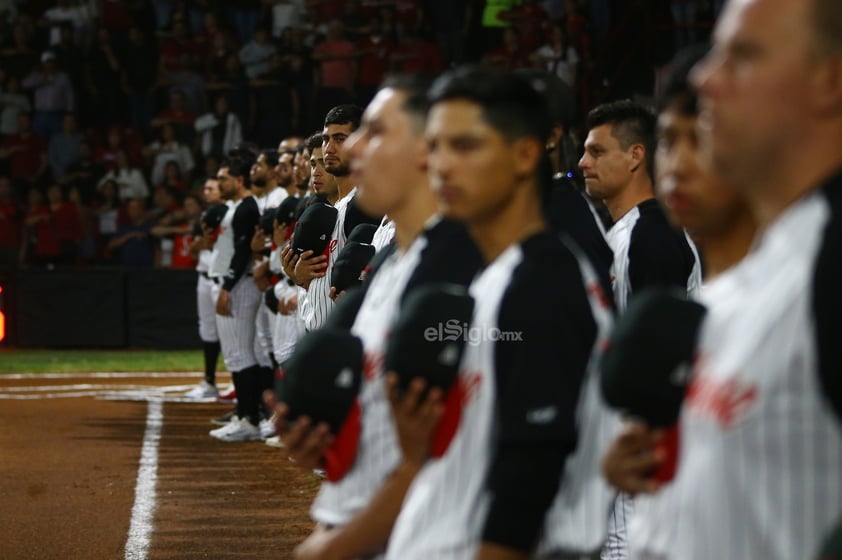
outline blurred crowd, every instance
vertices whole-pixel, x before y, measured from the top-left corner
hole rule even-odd
[[[507,68],[543,68],[558,76],[571,89],[567,97],[570,135],[587,109],[609,98],[653,95],[659,69],[677,48],[704,35],[718,7],[717,1],[507,0],[454,2],[425,0],[1,0],[0,11],[0,267],[111,264],[170,266],[172,261],[156,239],[151,259],[124,263],[108,245],[120,228],[133,222],[127,202],[139,198],[141,219],[168,226],[181,220],[207,177],[215,176],[221,156],[245,138],[266,147],[289,135],[306,135],[318,127],[327,109],[346,102],[366,106],[387,72],[435,74],[465,61],[481,61]]]

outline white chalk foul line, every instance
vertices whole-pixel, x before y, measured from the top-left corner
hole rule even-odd
[[[148,403],[148,410],[145,431],[135,492],[135,498],[125,550],[125,560],[146,560],[153,529],[154,512],[156,505],[156,491],[158,460],[158,450],[163,420],[163,403],[157,399],[151,399]]]
[[[4,379],[28,379],[32,378],[53,379],[59,379],[72,378],[76,379],[99,378],[187,378],[202,377],[204,373],[196,371],[191,372],[99,372],[77,373],[29,373],[7,374],[0,374],[0,382]]]

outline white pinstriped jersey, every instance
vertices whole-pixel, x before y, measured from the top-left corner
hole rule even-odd
[[[536,559],[546,555],[565,555],[592,554],[598,551],[605,541],[608,529],[608,512],[616,493],[607,483],[601,473],[601,463],[605,452],[620,428],[619,416],[605,404],[600,391],[598,361],[613,324],[612,311],[604,293],[598,276],[590,261],[583,251],[568,240],[568,246],[577,258],[593,315],[597,325],[597,339],[579,401],[577,414],[578,442],[576,450],[566,461],[558,494],[545,517],[544,532],[536,553]]]
[[[372,239],[372,247],[373,245],[377,253],[390,243],[391,243],[394,238],[395,232],[395,226],[394,221],[387,216],[384,216],[379,226],[375,232]]]
[[[387,560],[460,560],[474,557],[484,519],[490,503],[489,497],[483,490],[492,452],[492,422],[496,389],[494,377],[494,344],[467,344],[458,376],[469,389],[463,406],[460,426],[446,452],[441,458],[427,462],[410,486],[390,538],[386,556]],[[523,254],[519,245],[512,245],[494,260],[471,284],[470,293],[476,299],[472,328],[482,329],[487,332],[496,327],[499,308],[513,271],[522,262]]]
[[[387,559],[472,559],[481,540],[505,539],[505,526],[523,514],[506,507],[523,502],[503,496],[512,482],[514,460],[522,472],[536,466],[527,457],[546,457],[546,451],[560,445],[557,467],[539,469],[540,484],[531,486],[529,500],[537,499],[545,504],[535,509],[534,525],[528,525],[515,546],[539,547],[539,553],[566,553],[580,547],[592,552],[603,541],[611,493],[592,466],[598,463],[613,430],[600,434],[607,409],[597,403],[596,377],[586,375],[589,356],[593,356],[597,333],[607,331],[610,313],[592,268],[586,288],[578,259],[573,259],[553,233],[543,232],[505,250],[474,281],[469,289],[476,302],[458,383],[464,395],[458,429],[442,457],[428,461],[411,485],[389,543]],[[559,296],[543,313],[523,313],[523,303],[538,289],[544,290],[557,285]],[[600,297],[600,320],[593,319],[592,304]],[[511,455],[511,449],[531,448],[526,454]],[[587,288],[594,289],[592,302],[587,300]],[[497,454],[506,455],[502,469]],[[588,443],[576,436],[593,438]]]
[[[681,511],[672,558],[694,560],[744,558],[787,560],[815,557],[822,538],[842,514],[842,431],[819,387],[815,322],[812,307],[812,286],[818,252],[831,210],[825,193],[816,191],[794,204],[767,229],[737,272],[733,289],[713,300],[701,333],[699,358],[682,412],[679,493]]]
[[[265,209],[272,208],[276,208],[290,195],[283,187],[277,187],[267,193],[265,203],[265,207],[261,209],[261,215]]]
[[[305,328],[309,331],[315,330],[322,326],[328,314],[333,307],[334,303],[329,297],[330,286],[333,266],[338,255],[346,243],[347,239],[344,227],[345,217],[348,205],[356,193],[356,186],[346,196],[336,202],[337,218],[329,248],[329,254],[326,273],[323,277],[312,280],[307,290],[305,298],[299,297],[299,312],[304,322]]]
[[[614,255],[610,273],[614,299],[619,314],[625,310],[634,289],[642,289],[646,283],[681,285],[691,294],[696,293],[701,285],[701,265],[695,246],[685,233],[681,239],[667,223],[655,199],[649,199],[631,209],[613,225],[606,235],[606,240]],[[628,556],[627,522],[633,512],[633,500],[622,492],[618,496],[610,518],[609,537],[601,554],[604,560],[625,560]],[[637,278],[639,285],[633,286],[633,278]],[[680,246],[686,241],[686,247]],[[684,262],[691,259],[692,263]]]
[[[675,535],[681,511],[678,505],[678,494],[677,487],[684,471],[678,468],[675,478],[660,488],[656,494],[642,494],[635,497],[634,512],[628,520],[628,537],[629,557],[633,560],[666,560],[674,547]],[[702,286],[698,296],[700,302],[709,307],[739,290],[739,263]]]
[[[214,246],[214,253],[209,275],[215,277],[224,277],[228,269],[235,251],[234,234],[232,224],[234,216],[236,210],[242,202],[251,196],[250,195],[235,202],[231,201],[227,201],[228,209],[220,224],[220,232]],[[254,264],[250,264],[246,271],[250,271]]]
[[[390,404],[385,394],[383,359],[389,334],[399,311],[401,299],[410,278],[418,265],[427,240],[421,234],[404,253],[394,252],[380,266],[367,291],[351,331],[362,340],[365,353],[365,370],[359,400],[362,411],[362,431],[355,464],[342,479],[335,483],[324,481],[311,510],[312,516],[316,521],[332,525],[346,524],[354,513],[365,506],[400,460],[391,414]]]
[[[629,253],[633,232],[641,217],[640,205],[633,208],[617,221],[606,234],[606,239],[614,254],[614,259],[611,269],[611,278],[615,301],[619,312],[623,311],[627,305],[628,299],[632,292],[632,284],[630,274],[630,264]],[[688,293],[696,293],[701,285],[701,271],[700,260],[694,244],[685,234],[685,238],[695,261],[692,267],[692,271],[687,277],[685,282]],[[654,203],[654,198],[641,204]]]

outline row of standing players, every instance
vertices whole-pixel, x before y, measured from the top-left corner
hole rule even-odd
[[[349,198],[333,195],[340,212],[333,238],[345,238],[342,214],[351,200],[368,215],[384,214],[395,235],[371,266],[350,324],[365,349],[365,373],[358,397],[362,412],[357,455],[340,478],[325,481],[311,511],[319,527],[295,552],[300,558],[584,558],[600,550],[604,558],[813,558],[842,511],[842,433],[833,408],[840,409],[838,335],[832,320],[840,306],[831,281],[839,267],[839,169],[840,93],[837,82],[785,74],[817,70],[782,66],[772,69],[809,104],[776,111],[777,96],[755,100],[771,82],[725,72],[733,44],[750,39],[764,46],[776,31],[803,36],[792,25],[811,29],[810,2],[788,14],[773,0],[729,4],[713,51],[696,68],[693,80],[716,124],[697,132],[697,92],[687,84],[690,64],[678,64],[660,107],[655,148],[655,116],[629,102],[610,103],[590,113],[582,167],[590,195],[603,200],[615,223],[604,234],[587,201],[561,181],[546,186],[544,163],[552,123],[545,99],[527,79],[488,69],[457,69],[437,80],[429,90],[410,80],[387,83],[367,109],[361,121],[326,122],[323,162]],[[681,446],[669,452],[662,428],[607,408],[599,395],[598,363],[609,338],[614,309],[622,322],[633,295],[650,286],[677,286],[707,306],[677,427]],[[420,285],[444,281],[467,285],[476,305],[468,333],[480,333],[465,348],[456,383],[447,395],[419,380],[400,392],[393,372],[383,371],[383,355],[406,293]],[[319,468],[335,441],[327,426],[300,418],[287,422],[288,405],[269,401],[288,455],[304,468]],[[299,333],[316,330],[313,289],[330,274],[331,259],[281,249],[275,258],[296,287]],[[224,356],[239,392],[244,374],[234,345],[229,359],[223,326],[229,307],[236,318],[245,283],[231,255],[216,305]],[[798,131],[798,143],[746,131],[727,119],[753,118],[756,128],[783,124]],[[243,170],[233,165],[220,171],[221,192],[243,191]],[[818,59],[823,71],[839,71],[839,45]],[[656,479],[652,474],[670,460],[678,461],[673,479]],[[236,246],[254,233],[233,223],[238,211],[229,211]],[[653,198],[653,160],[657,160],[657,184],[667,215]],[[437,438],[445,417],[458,419],[443,443]],[[699,245],[705,262],[705,284],[691,238]],[[245,405],[237,413],[254,427],[255,416]],[[326,177],[311,152],[313,179]],[[638,318],[637,328],[670,329]],[[702,159],[702,147],[710,148],[712,168]],[[806,39],[796,46],[813,57]],[[671,229],[668,216],[687,231]],[[322,287],[327,302],[337,295]],[[803,174],[804,157],[814,166]]]

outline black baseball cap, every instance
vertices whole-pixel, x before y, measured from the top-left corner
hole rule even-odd
[[[361,223],[354,227],[347,239],[347,243],[354,242],[371,244],[373,239],[374,234],[378,228],[375,224]]]
[[[375,249],[373,245],[362,243],[349,241],[343,248],[337,256],[333,267],[333,271],[331,277],[331,287],[334,287],[338,293],[346,290],[361,283],[360,275],[371,260],[375,253]]]
[[[314,202],[307,207],[296,224],[293,235],[292,248],[299,254],[311,250],[317,255],[323,253],[331,239],[338,215],[336,208],[328,204],[318,202]]]
[[[274,221],[276,218],[277,212],[277,208],[268,208],[263,213],[260,218],[259,226],[263,233],[268,236],[272,235],[274,231]]]
[[[842,520],[831,531],[828,535],[823,544],[819,556],[819,560],[842,560]]]
[[[602,392],[609,405],[644,421],[652,427],[665,427],[673,425],[678,417],[696,353],[700,328],[707,310],[704,306],[687,298],[685,292],[661,287],[652,287],[644,290],[633,297],[624,313],[618,320],[610,337],[609,345],[600,362]]]
[[[277,400],[289,406],[288,420],[294,421],[301,415],[309,416],[314,425],[326,421],[334,435],[339,433],[358,395],[362,379],[363,363],[363,348],[361,340],[346,330],[323,328],[306,334],[299,340],[291,357],[284,362],[276,378],[275,389]]]
[[[465,287],[453,284],[431,284],[416,288],[407,295],[388,342],[384,361],[385,371],[394,371],[399,377],[399,389],[406,390],[413,378],[420,377],[425,379],[430,387],[437,386],[447,391],[457,378],[466,340],[462,329],[471,322],[475,303]]]
[[[296,211],[300,201],[298,198],[290,196],[283,200],[276,210],[276,214],[275,218],[279,224],[286,224],[288,225],[294,223],[296,216]]]
[[[228,206],[224,204],[213,204],[202,212],[201,220],[205,225],[211,229],[216,229],[220,224],[228,210]]]

